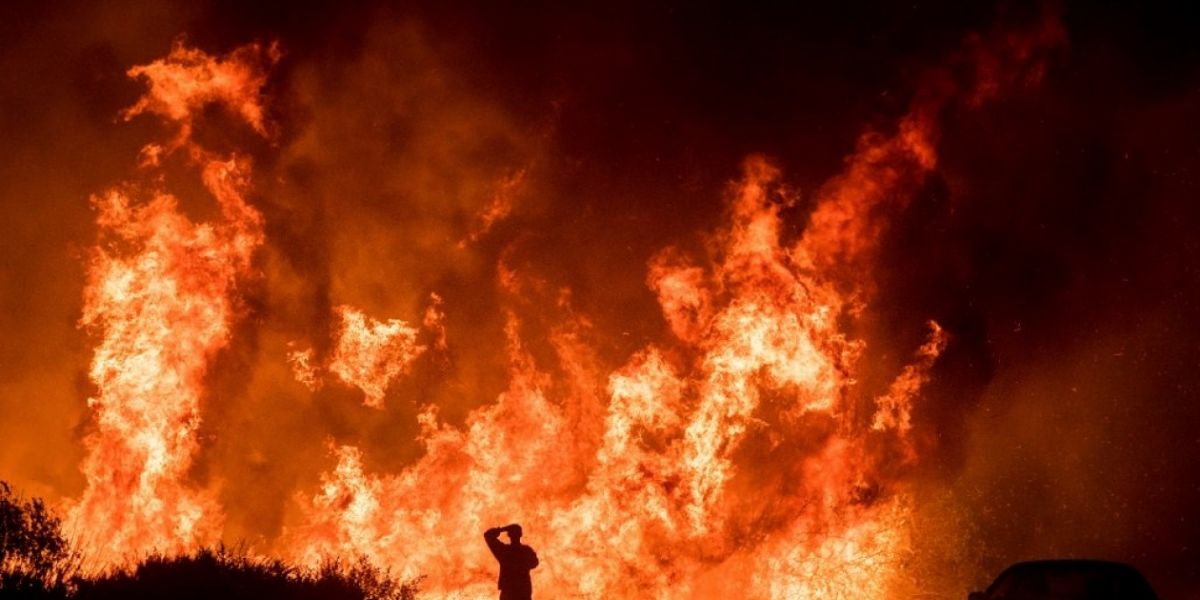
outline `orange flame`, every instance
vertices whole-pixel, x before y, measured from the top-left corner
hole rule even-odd
[[[459,242],[459,247],[465,247],[468,242],[475,242],[488,233],[494,225],[508,217],[514,209],[516,197],[526,177],[527,169],[520,169],[498,182],[491,200],[481,213],[477,216],[467,238]]]
[[[937,164],[937,113],[957,95],[974,101],[1004,77],[1006,61],[973,47],[984,67],[973,84],[959,87],[938,74],[891,133],[865,133],[843,172],[817,191],[802,235],[788,236],[781,212],[802,200],[768,159],[752,156],[727,194],[726,222],[709,237],[705,256],[667,247],[650,260],[647,279],[673,337],[642,347],[619,368],[605,372],[584,340],[588,320],[571,312],[569,291],[560,292],[558,307],[566,316],[548,337],[557,364],[540,364],[522,336],[522,314],[506,312],[508,387],[494,402],[470,413],[461,429],[441,420],[438,405],[423,405],[417,418],[424,456],[395,474],[368,473],[362,449],[350,444],[330,444],[336,464],[310,498],[300,498],[304,519],[286,529],[278,549],[304,565],[358,554],[402,577],[424,576],[430,598],[493,596],[495,566],[478,536],[487,526],[519,520],[544,560],[534,577],[539,594],[557,597],[715,598],[887,598],[902,570],[911,541],[912,498],[889,466],[913,463],[913,406],[948,340],[936,322],[913,363],[903,368],[882,396],[874,398],[857,385],[866,341],[846,333],[872,297],[871,269],[890,214],[902,208]],[[250,45],[220,60],[178,45],[167,58],[129,71],[149,82],[149,93],[125,114],[157,113],[180,129],[170,143],[145,147],[142,164],[154,168],[183,147],[221,210],[220,221],[196,224],[182,214],[174,197],[157,189],[141,202],[136,188],[113,190],[94,199],[102,236],[91,257],[83,322],[102,337],[92,364],[96,429],[87,439],[87,490],[71,508],[70,524],[103,567],[152,550],[179,552],[219,539],[222,512],[210,490],[190,482],[205,376],[213,357],[227,345],[237,313],[237,287],[263,238],[263,219],[247,202],[249,162],[237,156],[218,157],[191,140],[195,111],[213,103],[224,105],[261,135],[271,135],[260,91],[278,51]],[[348,305],[337,306],[332,349],[323,363],[311,348],[288,355],[298,380],[315,389],[324,370],[364,393],[364,404],[381,409],[388,389],[426,350],[447,351],[444,303],[435,293],[421,321],[433,341],[421,345],[419,328],[399,319],[377,320]],[[509,213],[524,170],[503,183],[468,239],[475,240]],[[527,274],[502,262],[496,281],[502,295],[520,296]],[[1007,37],[1005,49],[1025,61],[1024,41]],[[858,416],[862,400],[875,401],[869,419]]]
[[[364,405],[374,408],[383,408],[384,397],[391,383],[408,370],[414,361],[426,351],[427,347],[418,343],[419,330],[398,319],[383,321],[372,319],[359,310],[342,304],[334,309],[338,322],[335,346],[325,368],[344,383],[359,389],[364,393]],[[296,379],[311,390],[320,388],[322,382],[314,348],[291,351],[287,357]],[[446,345],[440,309],[441,299],[434,293],[423,318],[423,325],[433,333],[435,349],[444,350]]]
[[[929,379],[928,371],[944,349],[948,341],[944,330],[935,322],[931,322],[929,339],[918,349],[916,362],[905,367],[899,376],[893,381],[886,394],[876,400],[877,408],[873,421],[873,429],[880,430],[895,429],[903,433],[912,429],[911,414],[911,401]]]
[[[788,244],[779,211],[798,202],[796,193],[780,184],[780,171],[761,157],[747,160],[743,179],[730,189],[728,224],[712,238],[710,260],[699,261],[674,248],[652,259],[648,278],[676,340],[647,346],[608,378],[602,432],[594,441],[575,419],[592,400],[587,385],[559,387],[523,348],[518,317],[509,315],[510,384],[495,404],[474,411],[461,431],[438,421],[436,406],[426,406],[420,417],[425,457],[395,475],[369,475],[355,446],[336,446],[337,467],[324,475],[321,492],[305,505],[309,522],[289,529],[285,541],[291,555],[308,564],[339,555],[360,554],[405,576],[425,575],[430,597],[487,597],[494,593],[492,563],[476,537],[488,525],[519,520],[544,560],[534,579],[539,592],[556,597],[716,598],[886,598],[902,573],[910,547],[912,504],[903,484],[883,474],[885,464],[913,462],[911,406],[947,340],[937,323],[914,363],[902,369],[867,420],[855,419],[856,373],[865,341],[846,336],[840,321],[857,316],[873,293],[869,275],[889,214],[902,208],[936,165],[937,113],[958,94],[959,86],[938,71],[892,134],[867,133],[842,173],[820,189],[802,237]],[[562,372],[584,374],[591,363],[567,326],[552,339]],[[1006,58],[987,53],[987,70],[961,94],[972,101],[996,81]],[[1003,52],[1020,47],[1015,68],[1023,68],[1029,48],[1054,37],[1040,30],[1028,38],[1007,37]],[[521,274],[502,264],[498,279],[502,290],[519,294]]]
[[[212,492],[188,484],[188,473],[198,448],[196,436],[207,369],[215,354],[228,344],[237,309],[235,291],[239,279],[249,274],[252,255],[263,239],[261,216],[244,201],[249,184],[249,161],[239,157],[217,158],[190,142],[192,113],[210,101],[230,104],[259,131],[264,127],[257,91],[265,76],[244,59],[261,51],[256,46],[243,49],[224,62],[179,46],[165,59],[129,71],[150,81],[150,92],[125,114],[156,113],[181,127],[173,147],[188,145],[199,167],[203,184],[220,208],[220,221],[195,224],[180,211],[177,198],[162,190],[141,193],[134,185],[117,188],[92,198],[102,239],[90,254],[82,323],[102,336],[88,373],[98,392],[88,401],[95,414],[95,429],[86,439],[88,454],[82,467],[88,482],[83,496],[69,507],[68,528],[74,532],[97,568],[152,551],[177,552],[219,539],[222,517]],[[157,159],[162,149],[151,144],[146,151]]]
[[[129,69],[126,73],[133,78],[143,78],[150,88],[134,105],[123,111],[122,116],[127,120],[142,114],[156,114],[179,125],[178,134],[165,145],[150,143],[143,150],[142,165],[156,165],[165,155],[190,142],[195,119],[204,107],[214,104],[225,105],[261,135],[270,136],[261,91],[266,83],[267,73],[265,67],[278,61],[281,54],[276,44],[265,49],[258,45],[248,45],[234,51],[224,59],[214,58],[199,50],[189,48],[177,42],[167,57]]]
[[[699,353],[691,364],[668,360],[669,350],[649,346],[608,379],[608,400],[602,436],[593,455],[559,451],[582,445],[569,416],[580,397],[552,398],[549,378],[522,349],[517,319],[510,316],[511,383],[495,405],[476,410],[463,432],[438,423],[435,407],[427,407],[421,419],[426,457],[396,476],[373,476],[364,472],[359,450],[349,446],[336,447],[337,468],[324,476],[322,490],[308,505],[310,524],[289,531],[293,555],[307,564],[343,554],[360,554],[409,576],[424,574],[433,597],[485,596],[491,586],[490,561],[475,538],[488,523],[517,519],[542,526],[526,528],[547,560],[537,578],[539,589],[558,596],[708,597],[717,572],[733,594],[740,588],[764,590],[763,597],[828,597],[829,590],[880,598],[906,539],[904,495],[890,490],[865,491],[873,459],[860,447],[860,433],[836,426],[854,381],[849,372],[862,343],[843,337],[836,322],[846,304],[827,282],[793,262],[797,252],[782,245],[778,207],[778,171],[761,159],[751,159],[744,180],[731,192],[731,224],[718,237],[722,259],[704,267],[687,264],[678,252],[655,260],[651,277],[681,347]],[[771,503],[738,494],[738,477],[759,478],[738,470],[752,458],[740,450],[746,439],[774,439],[764,452],[798,464],[783,468],[799,478]],[[565,335],[558,341],[560,361],[576,361]],[[790,439],[813,439],[821,440],[804,452],[791,447]],[[906,371],[907,393],[915,394],[922,378]],[[738,530],[762,542],[734,544]],[[572,484],[570,474],[584,472],[582,487]],[[839,574],[814,579],[818,571]]]
[[[329,368],[341,380],[362,390],[365,395],[364,404],[377,408],[382,407],[384,395],[390,382],[404,371],[426,348],[416,343],[418,331],[401,320],[393,319],[383,322],[370,319],[361,312],[348,306],[340,306],[335,309],[342,322],[337,344]]]

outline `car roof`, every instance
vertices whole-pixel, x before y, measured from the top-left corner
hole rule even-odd
[[[1137,586],[1146,585],[1149,591],[1149,584],[1136,568],[1126,563],[1105,560],[1087,559],[1051,559],[1049,560],[1038,560],[1015,563],[1000,573],[989,587],[989,593],[1005,579],[1014,576],[1019,577],[1026,573],[1035,572],[1078,572],[1082,571],[1099,572],[1105,572],[1129,581],[1137,581]]]

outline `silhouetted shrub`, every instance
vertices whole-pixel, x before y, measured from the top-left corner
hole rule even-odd
[[[93,576],[80,576],[79,557],[62,534],[61,521],[48,510],[40,499],[25,500],[15,495],[7,483],[0,481],[0,597],[36,600],[137,600],[145,599],[216,600],[415,600],[418,582],[399,582],[362,559],[351,562],[331,562],[315,570],[297,568],[277,559],[255,557],[242,550],[222,547],[201,550],[182,556],[152,556],[131,567]]]
[[[346,565],[332,564],[315,571],[294,568],[279,560],[252,557],[238,551],[220,548],[201,550],[185,556],[151,556],[129,571],[119,571],[91,579],[78,581],[73,597],[82,600],[130,600],[170,598],[182,600],[216,599],[221,600],[410,600],[415,598],[416,585],[397,582],[365,562]]]
[[[68,589],[67,582],[73,574],[77,563],[68,543],[62,534],[60,520],[48,511],[40,499],[25,500],[15,494],[6,482],[0,481],[0,593],[7,598],[60,598],[66,596]]]

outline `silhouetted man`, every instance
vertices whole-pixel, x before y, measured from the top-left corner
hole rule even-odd
[[[530,600],[532,595],[530,571],[538,566],[539,562],[536,554],[533,549],[520,543],[522,532],[520,525],[513,524],[503,527],[488,529],[484,534],[485,541],[500,565],[498,584],[500,592],[500,600]],[[507,545],[499,540],[499,535],[506,531],[511,542]]]

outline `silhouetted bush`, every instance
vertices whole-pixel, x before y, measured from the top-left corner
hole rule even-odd
[[[74,573],[77,561],[61,531],[61,521],[48,511],[40,499],[25,500],[15,494],[6,482],[0,481],[0,593],[7,598],[62,598],[68,593],[68,582]]]
[[[255,557],[242,550],[225,548],[203,549],[183,556],[151,556],[132,567],[90,577],[81,575],[79,557],[62,534],[60,520],[48,511],[40,499],[25,500],[15,495],[7,483],[0,481],[0,599],[19,598],[54,600],[137,600],[145,599],[218,600],[414,600],[417,590],[416,582],[400,582],[361,559],[351,562],[331,562],[316,570],[295,568],[280,560]]]
[[[203,599],[236,600],[264,599],[297,600],[408,600],[415,598],[416,585],[399,583],[363,561],[347,565],[331,564],[316,571],[297,569],[279,560],[249,557],[242,552],[220,548],[201,550],[187,556],[149,557],[130,571],[120,571],[93,579],[79,581],[73,597],[82,600],[129,600],[171,598],[182,600]]]

